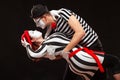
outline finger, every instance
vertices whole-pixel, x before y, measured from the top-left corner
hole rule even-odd
[[[25,43],[26,41],[26,39],[24,38]]]
[[[21,41],[22,45],[24,42],[22,39]]]

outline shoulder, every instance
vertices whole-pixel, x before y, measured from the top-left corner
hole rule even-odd
[[[72,13],[73,11],[69,9],[65,8],[60,8],[59,11],[61,13]]]
[[[51,10],[50,13],[53,14],[62,14],[70,13],[74,12],[69,9],[65,8],[61,8],[57,10]]]
[[[59,12],[59,16],[60,14],[61,18],[67,21],[68,21],[69,18],[74,12],[69,9],[65,8],[62,8],[58,10]]]

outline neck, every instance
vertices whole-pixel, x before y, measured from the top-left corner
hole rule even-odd
[[[51,23],[56,22],[56,20],[54,16],[50,15],[50,21]]]

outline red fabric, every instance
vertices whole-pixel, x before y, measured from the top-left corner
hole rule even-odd
[[[25,38],[27,42],[31,45],[32,45],[32,43],[29,35],[28,30],[25,30],[21,37],[22,40]]]
[[[70,58],[76,54],[77,52],[82,50],[82,48],[80,48],[74,51],[69,54],[69,58]]]
[[[94,53],[104,55],[105,53],[106,52],[98,51],[94,51]]]
[[[51,23],[52,30],[53,29],[57,28],[56,27],[56,23],[55,22]]]
[[[101,72],[104,72],[104,69],[101,63],[96,55],[95,55],[93,50],[89,50],[89,49],[84,47],[83,49],[81,48],[78,49],[69,54],[69,56],[70,58],[75,55],[78,51],[84,50],[86,52],[94,58]]]

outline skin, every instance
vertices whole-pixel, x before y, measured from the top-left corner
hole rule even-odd
[[[120,73],[116,74],[112,76],[116,79],[114,80],[120,80]]]

